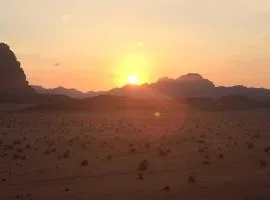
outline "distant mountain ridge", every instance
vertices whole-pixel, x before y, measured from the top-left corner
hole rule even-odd
[[[44,88],[41,86],[32,85],[31,87],[38,93],[41,94],[61,95],[64,95],[68,96],[72,98],[77,98],[81,99],[82,98],[86,98],[96,96],[100,94],[102,94],[102,92],[96,92],[90,91],[85,93],[73,88],[70,89],[62,87],[61,86],[56,88]]]
[[[220,86],[216,87],[214,83],[210,80],[206,79],[199,74],[195,73],[189,73],[174,79],[166,77],[158,79],[156,82],[149,84],[144,84],[140,86],[136,85],[126,85],[120,88],[114,88],[110,90],[106,91],[98,92],[91,91],[87,92],[82,92],[76,89],[68,89],[63,87],[59,87],[50,89],[46,89],[40,86],[32,86],[37,93],[44,94],[50,94],[65,95],[74,98],[85,98],[97,96],[102,94],[133,97],[140,98],[178,98],[219,98],[224,96],[235,95],[243,95],[255,99],[270,99],[270,89],[260,88],[249,88],[241,85],[229,87]]]

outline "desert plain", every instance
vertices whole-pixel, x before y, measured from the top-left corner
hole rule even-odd
[[[270,200],[270,109],[259,109],[236,111],[226,111],[210,112],[191,109],[187,107],[176,110],[137,110],[115,111],[95,111],[91,112],[75,111],[26,111],[19,107],[9,110],[6,105],[1,107],[0,118],[0,199],[46,200],[50,199],[65,200],[110,199],[166,199],[223,200],[233,199],[240,200]]]

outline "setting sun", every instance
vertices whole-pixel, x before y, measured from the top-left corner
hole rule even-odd
[[[126,84],[138,85],[146,83],[149,81],[149,77],[151,65],[149,58],[149,56],[144,54],[135,53],[133,54],[122,55],[118,62],[117,61],[116,66],[114,70],[115,78],[115,82],[118,87],[120,87]]]
[[[128,83],[134,85],[139,85],[139,81],[138,77],[134,75],[130,75],[128,78]]]

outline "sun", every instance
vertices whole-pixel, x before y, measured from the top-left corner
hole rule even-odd
[[[128,76],[128,83],[134,85],[139,85],[139,80],[137,76],[135,75],[132,75]]]
[[[132,85],[141,85],[146,83],[149,82],[149,77],[151,70],[152,62],[150,57],[148,54],[144,53],[136,52],[138,53],[129,53],[121,55],[119,57],[114,64],[113,73],[115,84],[118,87],[122,87],[127,84]]]

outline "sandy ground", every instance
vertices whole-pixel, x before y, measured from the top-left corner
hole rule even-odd
[[[270,200],[270,110],[235,111],[227,112],[207,112],[188,110],[177,110],[173,112],[160,112],[160,116],[156,115],[154,111],[137,111],[101,113],[73,112],[0,112],[0,199],[36,199],[41,200],[56,199],[60,200],[119,199],[196,199],[226,200],[230,199],[257,200]]]

